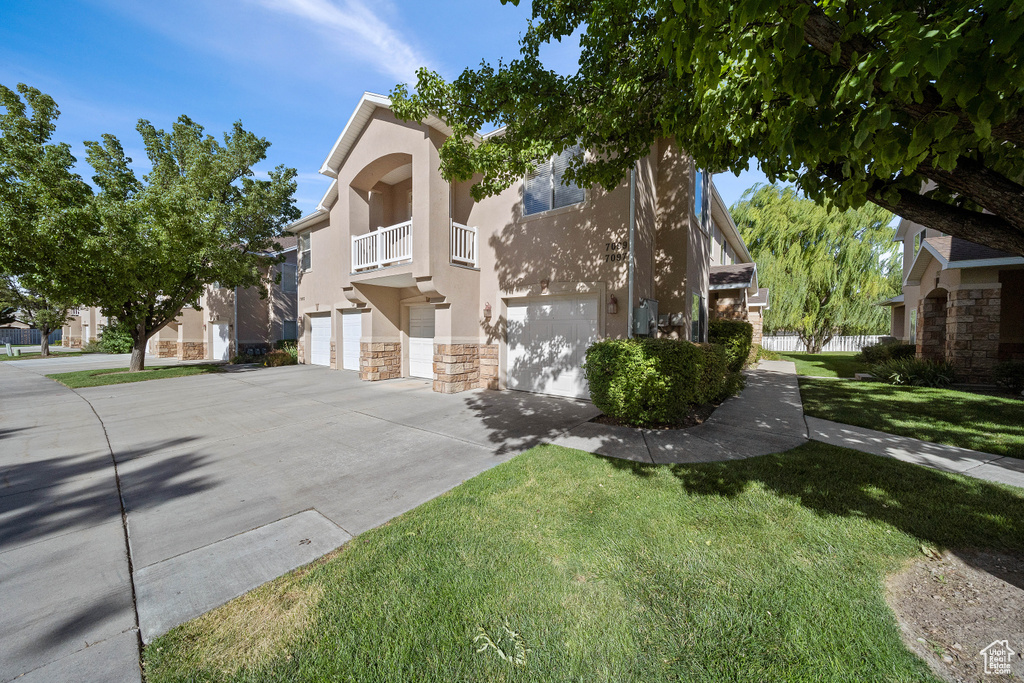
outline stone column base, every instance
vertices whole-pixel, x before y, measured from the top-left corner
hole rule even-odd
[[[206,359],[206,342],[177,342],[177,358],[180,360],[201,360]]]
[[[433,391],[441,393],[457,393],[477,387],[480,375],[479,344],[434,344],[434,367],[435,379],[433,383]]]
[[[479,344],[479,360],[480,358],[478,388],[497,390],[499,387],[499,348],[497,344]]]
[[[374,381],[397,378],[401,377],[401,344],[397,342],[360,342],[360,379],[366,381]]]
[[[331,369],[338,369],[336,354],[336,342],[332,341],[330,344],[330,359],[329,361]]]
[[[156,355],[160,358],[178,358],[178,343],[174,341],[157,341],[156,348]]]
[[[973,288],[955,289],[949,292],[949,306],[947,320],[947,359],[953,363],[958,381],[970,383],[987,383],[992,381],[993,369],[999,358],[999,336],[1001,305],[1001,290],[999,285],[988,284]]]
[[[81,337],[70,337],[64,341],[64,346],[70,348],[82,348],[82,341]]]

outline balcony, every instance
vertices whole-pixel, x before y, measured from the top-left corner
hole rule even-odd
[[[382,228],[366,234],[352,237],[352,271],[357,273],[374,270],[411,261],[412,257],[412,220]]]
[[[450,263],[476,268],[478,264],[477,235],[477,228],[453,222],[451,227],[450,242]]]
[[[391,226],[383,227],[369,233],[352,237],[352,273],[364,273],[412,261],[413,247],[413,224],[411,220]],[[450,262],[455,265],[478,268],[478,233],[477,228],[453,222],[450,229]]]

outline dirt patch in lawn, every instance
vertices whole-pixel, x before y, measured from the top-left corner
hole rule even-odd
[[[301,584],[299,580],[305,571],[300,572],[269,583],[180,627],[180,635],[203,661],[230,676],[243,668],[253,668],[285,652],[288,644],[308,626],[316,606],[323,595],[323,587],[316,584]]]
[[[661,430],[678,429],[683,429],[693,427],[703,423],[710,417],[718,406],[715,404],[705,404],[692,408],[685,417],[676,423],[668,424],[657,424],[645,426],[645,429]],[[608,425],[630,427],[636,426],[627,423],[614,417],[603,414],[589,420],[593,422]]]
[[[1024,556],[974,551],[941,554],[922,546],[922,556],[887,580],[886,600],[896,613],[907,647],[927,662],[934,672],[947,681],[987,682],[1024,680]],[[985,674],[985,660],[980,652],[994,642],[1006,640],[1014,654],[1010,657],[1010,675]]]

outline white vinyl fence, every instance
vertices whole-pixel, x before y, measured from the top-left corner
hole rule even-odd
[[[868,335],[864,336],[845,336],[835,337],[822,348],[823,352],[858,352],[865,346],[876,344],[884,336],[878,335]],[[778,352],[806,352],[806,347],[797,335],[793,335],[765,336],[762,341],[762,348]]]

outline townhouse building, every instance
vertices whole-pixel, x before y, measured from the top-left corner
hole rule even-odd
[[[936,231],[903,218],[899,224],[894,239],[903,245],[904,280],[901,294],[885,302],[891,309],[891,335],[907,343],[915,344],[920,358],[952,362],[959,380],[970,383],[989,383],[994,365],[1002,360],[1024,360],[1024,258]]]
[[[229,360],[237,354],[267,353],[278,340],[295,340],[297,336],[296,307],[297,278],[296,269],[296,238],[290,235],[278,239],[283,249],[271,255],[284,255],[285,261],[273,266],[266,273],[267,297],[262,297],[258,288],[223,288],[216,283],[205,288],[198,307],[185,306],[179,315],[150,338],[146,353],[157,357],[184,360]],[[98,341],[108,321],[96,307],[83,307],[76,312],[64,327],[64,345],[76,348],[90,341]]]
[[[499,194],[476,202],[470,195],[471,182],[446,182],[439,170],[439,149],[452,130],[436,117],[419,124],[396,119],[386,97],[364,94],[319,171],[333,180],[317,209],[288,227],[299,239],[298,329],[300,361],[358,373],[366,382],[409,376],[431,381],[436,392],[453,393],[475,388],[514,389],[571,397],[589,396],[581,366],[587,346],[601,337],[626,337],[631,320],[636,333],[706,341],[712,252],[729,254],[730,261],[751,260],[712,182],[672,140],[660,140],[636,166],[634,183],[625,181],[610,192],[562,182],[572,149],[542,163],[536,171]]]

